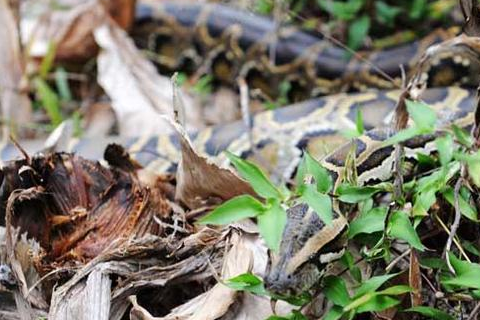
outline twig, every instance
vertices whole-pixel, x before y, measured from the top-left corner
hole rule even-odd
[[[253,125],[249,105],[249,99],[248,86],[244,78],[240,77],[238,81],[240,93],[240,103],[241,107],[242,119],[247,129],[247,133],[249,142],[249,149],[255,153],[255,146],[253,136]]]
[[[467,319],[468,320],[472,320],[476,319],[477,314],[480,312],[480,302],[478,302],[472,311]]]
[[[410,254],[411,250],[412,249],[409,249],[407,250],[398,256],[393,260],[392,261],[385,269],[386,273],[389,273],[397,263],[409,254]]]
[[[451,227],[450,233],[446,243],[444,253],[449,270],[455,275],[456,273],[450,261],[449,254],[453,240],[455,236],[459,226],[461,215],[459,203],[459,192],[463,182],[464,166],[462,166],[462,170],[460,178],[456,182],[454,190],[454,200],[455,216],[454,221]]]
[[[453,241],[457,247],[462,256],[469,262],[471,262],[468,256],[462,247],[457,238],[456,239],[454,236]],[[450,231],[443,221],[437,216],[439,215],[435,215],[436,220],[437,220],[447,234],[450,235]]]
[[[174,73],[171,79],[173,94],[173,103],[174,121],[181,125],[181,126],[185,127],[185,106],[181,97],[179,93],[177,82],[178,73]]]

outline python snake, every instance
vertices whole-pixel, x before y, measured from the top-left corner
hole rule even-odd
[[[452,37],[456,31],[438,29],[425,37],[414,42],[378,51],[365,51],[348,58],[348,52],[343,48],[333,45],[329,40],[288,25],[277,27],[276,23],[269,18],[220,4],[169,2],[158,3],[152,0],[147,0],[140,3],[137,12],[137,25],[132,32],[138,46],[150,53],[149,57],[164,71],[175,71],[181,69],[190,72],[201,70],[210,74],[216,79],[235,86],[238,77],[245,78],[251,89],[259,88],[268,97],[273,98],[279,95],[279,84],[287,80],[291,85],[289,96],[292,101],[304,100],[309,97],[330,94],[342,91],[361,91],[367,88],[396,89],[401,85],[401,66],[411,75],[425,50],[432,45]],[[429,75],[427,83],[429,87],[456,85],[477,86],[479,78],[478,73],[479,67],[472,68],[471,63],[477,63],[475,59],[471,59],[453,51],[447,51],[429,65],[425,65],[423,71]]]
[[[252,88],[259,88],[273,98],[277,84],[285,79],[292,82],[302,97],[352,89],[361,89],[365,86],[390,89],[399,84],[385,79],[373,69],[354,57],[346,62],[343,49],[329,45],[326,41],[289,27],[276,32],[274,23],[268,19],[241,12],[222,5],[190,4],[186,6],[174,3],[144,5],[138,9],[139,28],[133,32],[139,45],[159,53],[155,58],[161,68],[174,69],[182,67],[198,68],[206,62],[217,79],[233,84],[238,76],[246,78]],[[307,150],[325,166],[339,182],[342,177],[349,146],[343,144],[348,140],[337,133],[341,130],[354,128],[357,109],[363,113],[367,134],[355,140],[358,180],[360,184],[386,180],[391,177],[394,158],[392,147],[382,147],[381,143],[393,133],[388,130],[369,130],[389,124],[401,90],[381,90],[358,93],[338,93],[255,115],[250,133],[253,138],[253,146],[249,138],[249,130],[242,121],[213,127],[190,134],[194,147],[199,153],[216,159],[221,165],[227,161],[221,151],[227,150],[258,162],[267,172],[281,180],[288,180],[295,171],[303,150]],[[335,213],[333,226],[325,226],[318,216],[304,206],[295,206],[290,212],[291,222],[284,234],[295,236],[281,240],[284,253],[274,261],[266,279],[269,287],[278,292],[295,294],[317,281],[325,264],[339,256],[344,248],[335,247],[336,239],[342,235],[347,223],[343,217]],[[73,151],[90,158],[101,158],[106,143],[119,142],[126,146],[132,156],[149,170],[157,172],[174,172],[180,157],[178,136],[146,136],[128,139],[82,140],[72,141],[69,151]],[[424,76],[429,86],[478,83],[479,60],[477,53],[461,50],[447,50],[420,66],[420,74]],[[398,80],[400,73],[399,65],[405,65],[410,72],[419,63],[424,50],[443,39],[449,33],[440,31],[411,44],[365,55],[367,59]],[[421,98],[446,119],[456,119],[461,122],[470,123],[475,96],[471,90],[453,87],[427,89]],[[414,158],[417,153],[431,153],[434,147],[432,137],[421,137],[406,141],[406,158]],[[19,156],[15,146],[7,145],[0,152],[3,161]],[[273,33],[277,33],[273,64],[268,53]],[[33,152],[40,147],[39,143],[26,141],[21,144],[26,150]],[[313,257],[318,260],[316,264],[308,263]],[[146,31],[152,36],[142,38]]]

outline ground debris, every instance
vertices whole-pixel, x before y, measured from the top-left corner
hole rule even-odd
[[[2,183],[0,190],[0,218],[6,222],[5,270],[1,275],[14,295],[18,313],[24,317],[48,312],[48,319],[91,319],[91,315],[97,315],[96,319],[121,319],[129,312],[132,319],[175,319],[179,316],[186,319],[215,318],[230,314],[245,318],[242,314],[249,313],[246,305],[252,305],[261,319],[271,314],[268,299],[239,293],[217,282],[218,278],[226,279],[245,272],[263,273],[266,261],[266,250],[254,231],[236,224],[221,230],[195,226],[192,220],[196,217],[187,215],[182,207],[175,203],[175,182],[171,176],[152,175],[135,163],[120,145],[110,145],[104,154],[109,166],[68,153],[47,153],[9,162],[1,170]],[[222,303],[206,303],[213,296]]]

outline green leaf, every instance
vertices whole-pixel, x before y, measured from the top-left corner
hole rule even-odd
[[[263,285],[263,281],[261,279],[250,273],[245,273],[229,279],[225,281],[225,285],[234,290],[241,291],[246,291],[262,295],[266,295],[267,293]]]
[[[316,182],[317,190],[322,193],[326,193],[330,192],[333,186],[332,178],[328,171],[306,151],[305,151],[304,155],[300,164],[297,170],[297,173],[295,178],[297,186],[301,186],[304,182],[305,175],[311,174]]]
[[[331,200],[329,196],[318,192],[313,185],[304,185],[301,189],[301,195],[300,200],[304,201],[313,209],[326,225],[331,225],[333,216]]]
[[[382,144],[383,146],[387,146],[396,144],[405,141],[414,137],[422,134],[422,130],[414,126],[401,130],[391,137],[385,140]]]
[[[278,201],[272,201],[270,208],[269,208],[257,217],[257,224],[259,228],[260,233],[264,239],[267,245],[272,251],[277,252],[279,251],[280,244],[283,232],[286,224],[287,218],[287,214]]]
[[[371,278],[367,280],[363,283],[361,285],[356,291],[354,298],[356,299],[368,293],[371,293],[375,291],[380,287],[387,281],[392,278],[398,275],[399,274],[386,274],[388,275],[376,276]]]
[[[411,8],[409,12],[409,17],[412,19],[416,20],[422,17],[424,14],[427,8],[427,0],[413,0],[413,2]]]
[[[435,124],[437,119],[435,111],[426,104],[420,101],[416,101],[406,100],[406,104],[408,112],[414,122],[416,126],[420,128],[430,132],[434,130]]]
[[[227,151],[227,156],[243,178],[249,182],[252,187],[257,194],[267,199],[271,198],[279,200],[283,198],[282,194],[270,181],[265,175],[257,166],[252,163],[241,158]]]
[[[268,0],[260,0],[255,2],[255,7],[254,11],[258,13],[263,15],[267,15],[271,13],[273,9],[273,2]]]
[[[453,156],[454,146],[454,142],[452,136],[448,134],[444,135],[446,136],[438,137],[435,141],[439,155],[441,166],[445,166],[452,160]]]
[[[363,116],[360,109],[357,109],[356,116],[356,128],[357,132],[361,135],[364,133],[364,127]]]
[[[266,209],[263,204],[256,199],[249,195],[243,195],[231,199],[216,208],[210,213],[199,220],[198,223],[205,224],[215,224],[219,225],[223,224],[227,224],[238,221],[243,219],[255,217],[263,213]]]
[[[427,267],[433,269],[443,269],[447,267],[446,263],[443,259],[435,258],[421,258],[420,260],[420,264],[425,267]]]
[[[35,77],[34,81],[36,92],[39,97],[40,101],[51,121],[54,126],[58,126],[62,121],[62,116],[60,110],[60,103],[58,97],[55,93],[43,79],[39,77]]]
[[[336,189],[336,193],[339,195],[339,200],[343,202],[350,203],[357,203],[366,200],[370,198],[381,190],[377,188],[367,186],[363,187],[357,186],[353,186],[346,184],[342,184]]]
[[[193,91],[200,95],[206,95],[212,92],[213,88],[212,84],[213,80],[213,76],[209,74],[204,76],[203,76],[197,81],[193,87]]]
[[[365,213],[361,213],[356,219],[351,222],[348,233],[349,240],[359,234],[370,234],[376,232],[383,231],[385,226],[385,221],[387,214],[388,209],[385,207],[376,207],[369,211]]]
[[[39,74],[42,79],[45,79],[50,71],[54,61],[57,47],[55,42],[49,42],[48,46],[47,51],[40,65],[39,70]]]
[[[393,237],[407,241],[410,245],[420,251],[424,251],[426,249],[421,242],[419,237],[415,230],[410,222],[408,215],[404,212],[400,211],[396,211],[391,214],[390,220],[388,224],[388,234]]]
[[[55,83],[60,96],[61,100],[66,101],[70,101],[72,100],[72,96],[69,85],[68,81],[67,72],[62,68],[57,68],[55,72]]]
[[[369,31],[370,27],[370,18],[366,15],[364,15],[359,18],[353,21],[349,27],[348,38],[348,47],[355,50],[361,47]]]
[[[349,251],[346,251],[340,259],[340,261],[343,265],[349,269],[349,272],[353,279],[358,282],[362,282],[362,277],[361,272],[358,266],[355,265],[355,263],[354,259],[352,255]]]
[[[317,2],[321,8],[333,15],[336,19],[341,20],[348,21],[354,19],[358,11],[363,7],[364,1],[362,0],[351,0],[347,2],[336,1],[326,0],[317,0]]]
[[[473,140],[472,138],[465,130],[454,124],[452,124],[452,129],[455,136],[455,137],[459,143],[469,148],[473,145]]]
[[[473,243],[469,241],[465,240],[462,241],[462,246],[463,246],[465,250],[478,257],[480,257],[480,252],[476,245]]]
[[[344,281],[341,277],[333,276],[329,276],[324,279],[324,287],[323,292],[328,299],[335,304],[343,307],[350,303],[351,301],[347,288]]]
[[[417,193],[412,211],[414,217],[422,216],[426,216],[428,215],[428,211],[431,207],[436,201],[436,195],[435,195],[437,190],[434,188],[429,188],[427,189]]]
[[[405,312],[415,312],[427,317],[438,320],[455,320],[452,316],[445,312],[431,307],[421,306],[416,306],[418,307],[413,307],[402,311]]]
[[[406,293],[413,291],[412,290],[409,286],[403,285],[399,285],[395,286],[392,286],[377,293],[380,295],[400,295]]]
[[[469,288],[480,289],[480,265],[475,263],[466,262],[459,259],[449,252],[450,261],[456,273],[455,277],[442,281],[443,284],[460,286]]]
[[[373,297],[366,302],[359,306],[356,310],[357,313],[372,312],[376,312],[384,310],[396,306],[394,305],[399,305],[400,301],[391,297],[382,295],[374,295]]]
[[[340,306],[333,306],[328,312],[322,319],[323,320],[337,320],[341,318],[344,312],[343,313],[343,308]]]
[[[459,205],[461,214],[463,215],[467,218],[473,221],[478,221],[478,214],[476,209],[475,206],[471,206],[467,200],[460,194],[459,195]],[[454,189],[451,187],[447,187],[445,191],[442,192],[443,197],[454,207],[455,205]]]
[[[401,8],[394,6],[388,4],[382,1],[375,1],[375,7],[378,21],[383,24],[384,24],[390,27],[393,27],[395,18],[402,10]]]

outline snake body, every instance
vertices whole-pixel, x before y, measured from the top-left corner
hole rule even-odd
[[[271,19],[220,4],[202,4],[175,2],[159,2],[144,1],[138,6],[137,15],[138,26],[132,32],[138,46],[149,52],[149,56],[163,70],[182,70],[212,74],[216,79],[234,86],[239,77],[245,78],[251,89],[259,89],[268,97],[273,98],[279,95],[279,84],[286,80],[292,85],[288,95],[294,101],[304,99],[308,97],[335,93],[340,91],[361,90],[368,88],[393,89],[399,88],[401,83],[401,65],[410,75],[427,48],[454,35],[452,30],[437,30],[423,38],[410,43],[378,51],[365,51],[351,57],[345,49],[320,36],[311,34],[288,25],[279,26]],[[471,60],[454,51],[449,51],[440,56],[431,64],[423,66],[429,87],[455,85],[467,85],[476,86],[479,80],[478,73],[471,72]]]

